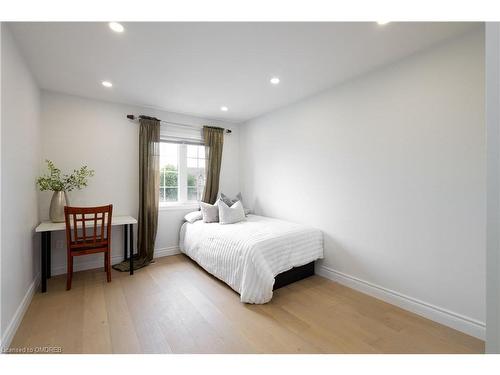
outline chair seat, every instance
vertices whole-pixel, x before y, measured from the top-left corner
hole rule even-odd
[[[71,253],[76,256],[80,255],[84,255],[96,253],[103,252],[107,251],[108,247],[108,242],[106,241],[92,242],[94,241],[78,241],[80,242],[73,243],[70,248]]]
[[[85,240],[87,241],[71,241],[70,246],[71,250],[77,250],[90,249],[106,247],[108,246],[108,242],[107,240],[101,241]]]

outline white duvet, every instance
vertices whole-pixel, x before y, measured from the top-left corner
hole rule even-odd
[[[240,294],[242,302],[260,304],[270,301],[273,294],[274,277],[280,273],[323,257],[323,237],[321,231],[306,226],[275,219],[254,215],[248,215],[246,220],[235,224],[223,225],[216,223],[205,223],[200,220],[193,223],[184,223],[181,228],[180,235],[180,250],[194,260],[207,271],[223,281]]]

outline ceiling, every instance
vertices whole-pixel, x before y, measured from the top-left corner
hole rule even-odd
[[[337,23],[168,23],[124,22],[125,31],[121,33],[112,32],[106,23],[89,22],[85,23],[11,23],[10,27],[19,46],[41,88],[98,99],[161,109],[169,111],[237,122],[247,120],[311,95],[348,79],[407,56],[420,50],[478,27],[479,23],[391,23],[381,26],[374,22]],[[272,76],[278,76],[282,82],[274,87],[268,82]],[[112,81],[114,87],[106,88],[100,84],[104,80]],[[220,106],[227,106],[230,110],[222,112]]]

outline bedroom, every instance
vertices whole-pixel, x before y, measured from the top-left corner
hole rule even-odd
[[[127,354],[144,353],[285,354],[432,354],[498,353],[497,318],[491,315],[487,249],[493,240],[487,228],[493,218],[488,211],[492,180],[490,139],[486,129],[488,109],[488,40],[498,33],[498,24],[479,22],[116,22],[110,20],[86,22],[1,22],[1,156],[1,338],[3,353]],[[80,217],[90,222],[75,226]]]

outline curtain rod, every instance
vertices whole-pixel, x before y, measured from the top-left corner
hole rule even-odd
[[[163,123],[175,125],[180,126],[193,128],[197,129],[200,127],[196,126],[182,123],[172,122],[161,120],[158,119],[159,121]],[[134,120],[139,119],[144,116],[145,117],[150,117],[142,115],[136,116],[132,114],[127,114],[126,117],[131,120]],[[226,134],[231,134],[233,130],[229,129],[224,129]]]

